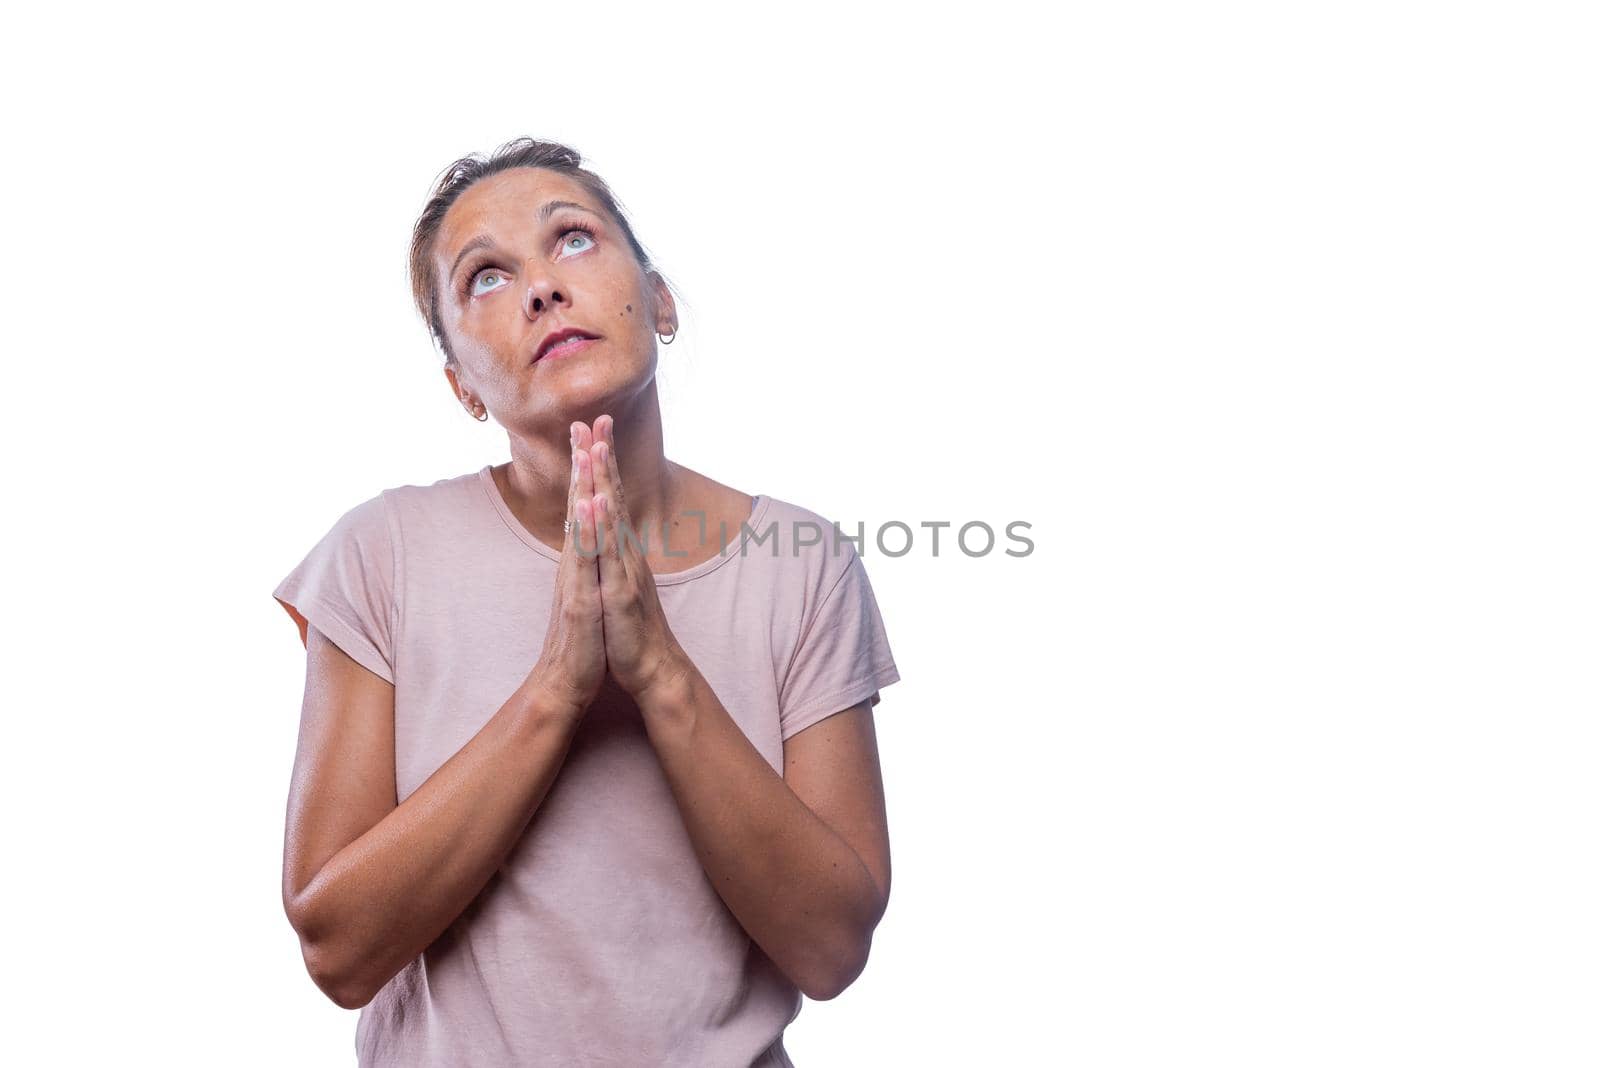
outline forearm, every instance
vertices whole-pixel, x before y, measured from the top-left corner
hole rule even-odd
[[[321,988],[346,1009],[363,1006],[393,976],[437,938],[465,909],[503,862],[548,791],[561,766],[578,719],[524,685],[460,749],[382,820],[330,858],[297,897],[294,912],[308,967]]]
[[[691,664],[677,680],[639,702],[646,727],[699,859],[712,884],[741,925],[770,958],[807,995],[820,1001],[834,996],[858,976],[866,961],[872,931],[882,914],[878,889],[869,871],[851,846],[801,801],[744,734],[701,674]]]

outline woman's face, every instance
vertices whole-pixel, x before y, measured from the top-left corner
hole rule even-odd
[[[642,272],[619,228],[581,185],[555,172],[522,166],[479,180],[457,199],[443,219],[434,247],[441,321],[459,368],[444,371],[457,398],[469,393],[505,426],[565,435],[572,418],[591,418],[637,392],[653,379],[657,356],[656,333],[676,330],[675,306],[660,274]],[[539,345],[553,332],[575,328],[598,338],[569,353],[535,358]]]

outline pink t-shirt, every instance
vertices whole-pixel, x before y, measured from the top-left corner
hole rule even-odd
[[[802,995],[739,926],[702,869],[636,708],[595,705],[577,731],[555,782],[503,864],[461,916],[360,1010],[355,1042],[361,1066],[567,1065],[790,1066],[781,1035],[800,1010]],[[402,802],[478,731],[525,679],[539,656],[551,608],[559,553],[533,537],[513,515],[486,467],[429,485],[392,487],[347,511],[273,592],[304,633],[307,620],[359,663],[394,684],[396,784]],[[899,678],[863,561],[833,523],[801,507],[762,494],[744,528],[705,536],[726,549],[691,569],[656,576],[657,593],[674,634],[757,750],[782,774],[784,739],[832,714],[853,706]]]

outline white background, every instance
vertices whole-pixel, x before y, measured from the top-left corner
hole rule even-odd
[[[1596,544],[1597,39],[1575,4],[1124,4],[675,8],[484,3],[416,8],[71,6],[3,34],[7,486],[7,1038],[14,1063],[352,1064],[355,1018],[313,987],[279,901],[283,820],[305,665],[295,628],[269,592],[343,510],[391,485],[428,483],[507,458],[504,431],[470,421],[450,395],[404,278],[409,229],[440,169],[521,134],[566,141],[606,178],[680,294],[683,327],[660,367],[669,456],[730,485],[782,497],[843,521],[1030,521],[1032,556],[865,552],[901,675],[876,710],[893,841],[894,893],[865,974],[837,1000],[808,1004],[786,1038],[797,1065],[1594,1065],[1597,1056]]]

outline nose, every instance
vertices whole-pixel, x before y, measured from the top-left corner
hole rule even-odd
[[[525,277],[529,280],[523,298],[524,314],[531,319],[535,319],[555,305],[570,303],[567,297],[560,289],[556,280],[545,265],[536,258],[528,261],[525,267]]]

